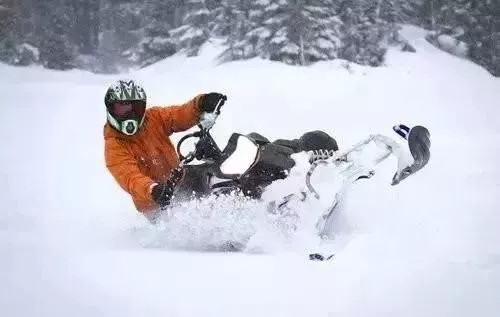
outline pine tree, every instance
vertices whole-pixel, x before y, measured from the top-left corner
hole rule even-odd
[[[230,61],[245,58],[245,47],[241,45],[244,37],[249,28],[249,23],[247,14],[245,14],[245,3],[239,0],[222,0],[215,13],[215,17],[213,27],[211,31],[216,36],[224,38],[224,45],[227,47],[219,57],[220,61]]]
[[[272,33],[270,29],[264,23],[269,15],[268,9],[272,9],[271,4],[271,0],[254,0],[248,7],[247,19],[248,21],[248,31],[238,45],[244,50],[244,56],[247,58],[252,58],[258,56],[265,58],[269,58],[266,54],[266,47],[268,40]]]
[[[183,25],[171,31],[171,34],[182,50],[186,52],[187,56],[197,56],[202,45],[206,43],[210,37],[210,29],[209,25],[210,19],[210,12],[206,5],[205,0],[189,0],[186,4],[186,14],[183,20]]]
[[[462,0],[450,7],[451,15],[453,16],[452,25],[461,32],[459,39],[468,44],[469,48],[469,57],[475,62],[489,70],[494,76],[500,76],[500,4],[496,1],[489,0],[477,1],[468,1],[466,2]]]
[[[18,43],[16,36],[16,27],[18,23],[19,18],[18,13],[16,9],[14,1],[10,0],[0,0],[0,61],[6,62],[10,64],[14,64],[17,53],[18,53],[16,48]]]
[[[342,46],[339,53],[340,57],[347,60],[364,65],[377,66],[381,65],[385,57],[386,49],[384,42],[387,36],[388,28],[384,21],[377,19],[377,12],[372,10],[367,10],[367,3],[363,0],[340,0],[339,13],[342,23]]]
[[[440,47],[439,39],[441,35],[445,35],[454,39],[457,43],[465,43],[468,47],[467,56],[473,61],[484,67],[496,76],[500,76],[500,67],[499,63],[500,51],[500,5],[499,1],[487,0],[425,0],[423,4],[424,10],[420,12],[426,13],[429,8],[433,8],[431,19],[434,32],[429,35],[427,39]],[[451,52],[450,48],[446,49]]]
[[[403,23],[411,21],[411,16],[416,15],[415,8],[415,2],[412,0],[374,0],[366,2],[366,13],[370,14],[375,17],[389,23]]]
[[[141,66],[146,66],[172,55],[176,53],[177,47],[175,40],[171,35],[170,32],[173,28],[173,23],[175,23],[175,19],[177,7],[175,1],[154,0],[156,1],[150,3],[149,14],[148,14],[150,22],[145,28],[145,36],[139,44],[138,52]]]
[[[443,20],[445,20],[442,14],[442,9],[445,4],[453,0],[420,0],[423,1],[419,5],[419,15],[422,21],[424,26],[433,30],[437,30],[439,25],[442,25]]]
[[[337,1],[327,0],[322,1],[311,1],[311,3],[305,7],[305,16],[310,26],[309,36],[305,37],[307,43],[304,48],[303,52],[305,64],[317,61],[335,59],[338,55],[338,50],[341,44],[340,37],[340,30],[343,23],[337,15]]]
[[[238,0],[220,0],[220,6],[217,8],[215,13],[211,31],[213,35],[220,37],[230,37],[231,34],[237,26],[239,18],[241,19],[239,6],[241,2]]]
[[[144,36],[145,28],[150,18],[148,13],[149,6],[149,2],[136,2],[128,0],[103,0],[100,12],[100,23],[101,37],[114,43],[117,57],[121,55],[124,51],[137,46],[139,42]]]
[[[240,46],[251,52],[249,56],[256,56],[277,61],[282,61],[289,64],[306,65],[319,60],[333,59],[336,55],[336,48],[338,44],[338,32],[340,21],[334,16],[335,10],[334,1],[324,0],[261,0],[255,2],[249,12],[251,31],[245,33],[244,39],[240,41]]]
[[[23,26],[28,24],[27,18],[23,14],[27,15],[29,7],[26,6],[26,0],[0,0],[0,62],[4,62],[8,64],[23,66],[29,65],[38,62],[38,50],[33,46],[27,43],[31,34],[29,30],[24,29]]]
[[[72,0],[69,7],[71,16],[74,18],[70,20],[72,22],[71,26],[72,28],[72,42],[74,42],[78,49],[79,53],[90,55],[91,54],[95,54],[98,47],[99,35],[99,18],[100,0]]]
[[[39,19],[39,24],[37,25],[38,33],[38,47],[40,51],[40,60],[46,68],[64,70],[73,68],[74,54],[74,45],[70,42],[68,26],[71,22],[68,12],[68,8],[67,3],[63,0],[47,0],[42,2],[37,3],[37,11]]]
[[[404,23],[408,23],[416,25],[420,25],[422,24],[422,20],[420,16],[421,9],[422,5],[425,0],[399,0],[402,4],[401,3],[401,8],[403,20],[402,22]]]
[[[146,38],[146,26],[152,20],[151,16],[150,1],[142,2],[127,0],[101,0],[101,7],[99,17],[99,25],[100,31],[99,38],[98,55],[103,68],[108,72],[116,72],[122,69],[126,69],[132,66],[139,66],[142,62],[141,57],[142,47],[139,43]]]

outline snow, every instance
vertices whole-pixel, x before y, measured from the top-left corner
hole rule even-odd
[[[499,116],[500,81],[475,64],[441,51],[426,42],[424,30],[406,26],[404,36],[418,53],[390,51],[385,67],[371,68],[351,64],[350,72],[343,67],[343,61],[322,62],[309,67],[294,67],[258,59],[219,65],[213,60],[221,51],[215,46],[205,46],[199,58],[176,56],[126,76],[139,79],[145,86],[152,104],[170,104],[184,102],[199,92],[222,91],[229,96],[212,134],[222,146],[232,132],[247,133],[256,131],[271,139],[299,137],[304,131],[321,129],[335,136],[342,150],[374,133],[392,135],[391,126],[398,123],[427,125],[432,135],[432,158],[426,168],[396,187],[389,186],[395,162],[387,162],[373,179],[356,185],[338,216],[336,240],[321,247],[307,223],[317,211],[312,203],[301,210],[305,221],[294,236],[286,231],[286,223],[275,226],[265,214],[265,208],[252,202],[222,201],[217,208],[214,201],[196,202],[179,207],[170,221],[155,229],[136,213],[128,196],[116,185],[104,167],[102,128],[105,118],[103,98],[107,86],[119,76],[99,76],[80,71],[54,72],[35,67],[19,68],[0,65],[0,92],[2,99],[0,122],[5,135],[0,160],[0,193],[3,207],[0,218],[0,312],[2,316],[400,316],[497,316],[500,310],[500,220],[499,209],[500,179],[500,133]],[[228,239],[240,240],[252,234],[247,253],[224,253],[205,250]],[[310,262],[306,253],[323,248],[336,253],[330,262]]]
[[[469,49],[467,44],[461,41],[457,40],[451,36],[443,34],[437,36],[436,40],[440,48],[446,51],[459,57],[465,58],[469,55],[468,54]]]

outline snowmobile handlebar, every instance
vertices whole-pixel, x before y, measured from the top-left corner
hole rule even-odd
[[[227,96],[219,101],[212,113],[204,113],[201,115],[201,119],[198,125],[199,130],[184,136],[179,141],[176,148],[181,164],[188,164],[196,158],[197,160],[208,159],[219,162],[222,156],[222,152],[219,148],[209,132],[215,123],[220,113],[220,109],[222,105],[227,99]],[[185,156],[182,154],[180,149],[183,142],[192,137],[200,138],[199,139],[195,146],[195,150],[190,152]]]
[[[182,137],[179,141],[176,148],[181,164],[185,164],[190,163],[193,159],[194,161],[195,156],[194,152],[192,152],[188,153],[185,157],[181,152],[181,146],[183,142],[190,138],[195,137],[200,137],[201,135],[200,131],[196,131],[196,132],[188,134]]]
[[[189,163],[195,159],[200,160],[211,160],[219,163],[223,155],[222,152],[217,145],[215,141],[209,132],[209,130],[199,126],[200,130],[189,134],[182,137],[179,141],[177,145],[177,150],[181,163],[185,164]],[[186,155],[181,154],[181,146],[186,140],[191,138],[199,138],[195,145],[195,150],[190,152]]]
[[[200,126],[200,130],[183,136],[179,141],[177,145],[177,150],[181,162],[180,165],[185,165],[191,162],[195,159],[200,160],[208,160],[216,163],[214,166],[212,171],[216,177],[221,179],[236,180],[242,175],[236,174],[226,174],[222,172],[219,165],[223,162],[226,157],[224,152],[220,150],[210,133],[205,129]],[[199,139],[195,146],[195,150],[190,152],[184,156],[181,152],[182,143],[190,138],[199,138]]]

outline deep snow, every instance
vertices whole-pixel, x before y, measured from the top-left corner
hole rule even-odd
[[[2,316],[441,316],[497,316],[500,311],[500,221],[498,197],[500,193],[500,129],[499,118],[500,82],[476,65],[440,51],[424,41],[425,31],[408,26],[403,34],[419,50],[415,55],[391,50],[386,67],[370,68],[352,65],[348,71],[340,61],[321,63],[304,69],[258,60],[218,65],[212,61],[218,50],[207,46],[201,58],[174,57],[128,76],[143,81],[153,105],[180,103],[203,91],[224,91],[230,98],[212,134],[222,146],[233,131],[244,133],[256,131],[272,139],[296,137],[306,130],[322,129],[335,136],[342,149],[374,133],[390,134],[393,123],[425,124],[432,133],[432,156],[429,166],[397,187],[389,186],[395,162],[388,162],[372,180],[356,185],[339,217],[336,239],[327,247],[336,253],[333,262],[310,262],[306,255],[319,244],[306,225],[294,236],[286,236],[269,222],[262,207],[253,203],[233,205],[223,201],[221,207],[211,208],[213,202],[194,203],[178,211],[176,220],[154,229],[135,213],[129,198],[115,183],[104,168],[102,128],[105,118],[103,98],[106,87],[119,76],[98,76],[78,71],[60,73],[36,68],[23,69],[0,65],[1,125],[5,134],[0,159],[0,193],[3,207],[0,216],[0,312]],[[254,232],[247,253],[199,252],[224,239],[239,239]],[[306,219],[315,212],[313,203],[300,210]],[[208,220],[201,215],[212,214]]]

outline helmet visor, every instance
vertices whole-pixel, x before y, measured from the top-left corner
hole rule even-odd
[[[129,119],[133,119],[140,120],[144,115],[146,107],[146,103],[143,101],[118,101],[111,104],[109,110],[114,117],[121,120]]]

